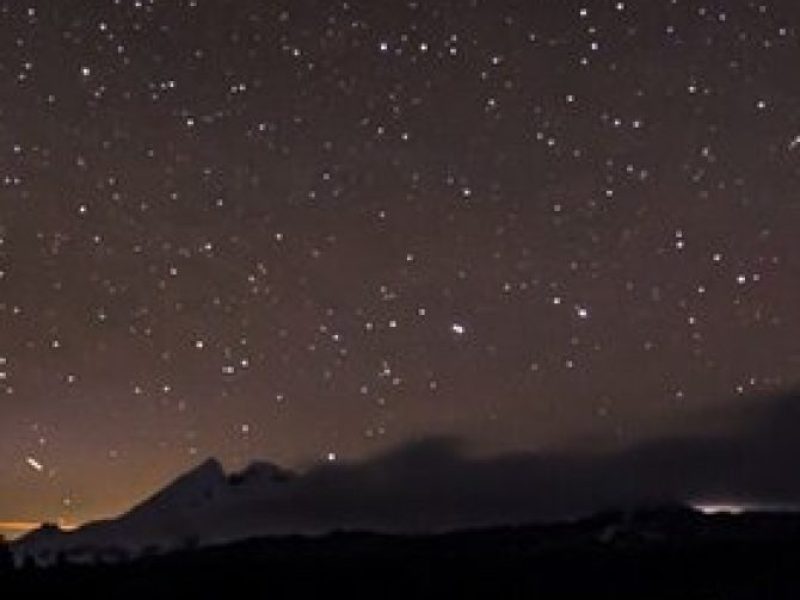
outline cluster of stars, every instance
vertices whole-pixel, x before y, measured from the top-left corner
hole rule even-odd
[[[560,444],[587,436],[625,445],[660,429],[665,412],[693,415],[704,407],[786,387],[797,381],[800,353],[796,307],[800,290],[791,264],[800,217],[795,205],[800,129],[793,78],[800,44],[790,0],[772,0],[720,8],[683,0],[526,3],[467,0],[457,6],[421,0],[388,3],[110,0],[82,13],[37,2],[0,4],[0,328],[0,480],[20,484],[18,493],[0,501],[0,514],[27,503],[42,513],[79,519],[123,507],[168,475],[207,454],[238,464],[263,455],[288,464],[354,459],[419,436],[448,434],[472,439],[490,451]],[[94,481],[122,482],[106,495]],[[130,478],[154,464],[152,475]]]

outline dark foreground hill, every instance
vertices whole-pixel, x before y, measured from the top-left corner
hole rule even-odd
[[[321,598],[326,597],[425,598],[434,597],[531,598],[800,598],[800,515],[786,514],[705,515],[691,510],[674,508],[624,513],[609,513],[581,521],[543,526],[489,529],[427,536],[396,536],[359,533],[340,533],[317,538],[294,537],[258,539],[218,547],[187,549],[163,555],[146,555],[129,562],[80,565],[61,560],[45,570],[30,565],[0,574],[3,597],[148,598]],[[123,560],[121,555],[105,560]]]

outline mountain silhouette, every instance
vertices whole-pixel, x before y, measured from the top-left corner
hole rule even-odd
[[[279,533],[275,530],[261,531],[251,520],[254,505],[260,500],[268,500],[275,487],[289,481],[292,476],[289,472],[266,462],[253,463],[241,472],[227,475],[219,461],[212,458],[193,468],[144,501],[116,519],[93,522],[73,531],[63,531],[53,524],[46,524],[16,541],[13,546],[17,556],[34,558],[41,564],[51,563],[60,555],[68,555],[71,560],[88,561],[122,552],[127,556],[150,552],[172,550],[197,543],[219,543],[250,536],[254,533]]]
[[[394,534],[427,534],[479,528],[549,522],[589,515],[607,508],[633,509],[644,506],[700,504],[730,504],[755,509],[768,507],[791,510],[800,504],[800,437],[800,416],[796,392],[744,404],[728,427],[712,436],[688,435],[654,440],[616,452],[566,452],[512,453],[487,457],[466,454],[462,445],[450,439],[424,439],[357,463],[321,463],[299,474],[266,462],[257,462],[237,473],[227,474],[219,462],[212,459],[201,464],[116,519],[92,523],[68,533],[49,525],[20,538],[11,546],[18,558],[31,556],[45,563],[65,554],[77,561],[118,554],[133,556],[188,547],[216,545],[265,536],[322,535],[337,531],[363,531]]]

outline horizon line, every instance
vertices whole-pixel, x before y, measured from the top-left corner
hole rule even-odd
[[[3,535],[7,539],[13,540],[14,538],[19,537],[42,526],[42,522],[26,521],[0,521],[0,535]]]
[[[11,520],[7,521],[0,521],[0,534],[5,534],[6,539],[13,539],[27,533],[39,528],[52,521],[26,521]],[[59,519],[54,523],[63,531],[71,531],[77,529],[81,525],[68,522],[63,519]]]

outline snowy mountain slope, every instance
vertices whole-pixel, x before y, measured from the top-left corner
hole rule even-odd
[[[63,531],[52,525],[46,525],[19,539],[13,548],[18,560],[30,555],[43,563],[51,562],[62,552],[75,559],[89,559],[96,555],[111,557],[118,554],[139,554],[146,551],[167,550],[193,544],[206,544],[222,542],[258,534],[287,532],[277,523],[266,518],[259,506],[282,494],[293,478],[290,473],[268,463],[253,463],[246,470],[227,476],[218,460],[210,459],[178,478],[166,487],[116,519],[91,523],[74,531]]]

